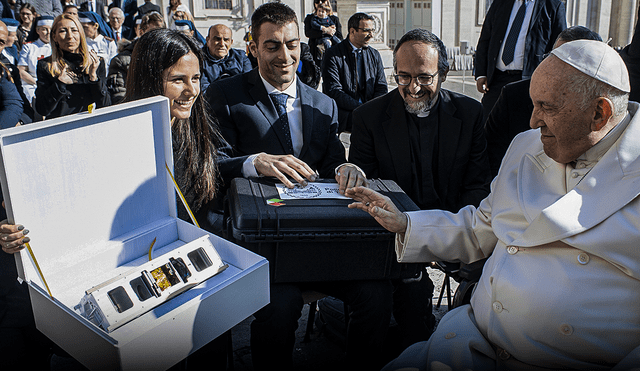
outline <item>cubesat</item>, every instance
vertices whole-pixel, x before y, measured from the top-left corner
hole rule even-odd
[[[85,295],[75,309],[83,316],[93,323],[106,331],[111,332],[168,300],[215,275],[229,266],[224,264],[207,236],[203,236],[116,277],[86,291]]]

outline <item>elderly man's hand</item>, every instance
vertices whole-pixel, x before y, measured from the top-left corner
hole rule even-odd
[[[346,196],[358,201],[347,206],[350,208],[357,208],[365,211],[375,218],[378,223],[390,232],[404,234],[408,223],[407,216],[399,210],[389,198],[378,193],[371,189],[363,187],[347,189]]]
[[[289,180],[287,176],[291,177],[295,181],[299,183],[303,187],[307,185],[307,180],[312,182],[316,180],[319,175],[314,171],[304,162],[292,155],[271,155],[262,153],[257,155],[254,161],[254,165],[257,172],[262,175],[275,177],[281,181],[287,188],[294,188],[295,185]]]
[[[348,164],[341,165],[338,169],[335,178],[336,181],[339,185],[339,194],[345,194],[345,190],[359,186],[368,186],[366,176],[358,167],[352,164]]]
[[[7,223],[9,222],[5,219],[6,220],[0,221],[0,244],[4,252],[11,254],[18,252],[26,247],[24,244],[30,241],[30,237],[26,237],[29,231],[21,225],[12,225]]]

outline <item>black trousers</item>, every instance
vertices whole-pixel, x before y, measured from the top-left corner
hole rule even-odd
[[[408,280],[397,279],[393,281],[394,289],[393,300],[393,315],[398,326],[399,334],[399,340],[396,345],[399,347],[396,356],[409,346],[417,342],[428,340],[434,328],[435,322],[435,318],[432,311],[432,301],[434,286],[425,268],[424,267],[420,279]]]
[[[254,370],[289,370],[293,368],[292,356],[295,343],[295,333],[304,303],[301,293],[306,290],[314,290],[340,299],[349,305],[349,320],[347,332],[346,364],[353,369],[366,370],[379,370],[383,365],[383,343],[391,318],[393,288],[390,280],[364,280],[362,281],[342,281],[307,284],[272,284],[270,288],[270,304],[253,314],[255,318],[251,325],[251,351]]]
[[[0,369],[5,370],[24,370],[28,369],[39,370],[48,370],[53,343],[36,329],[28,292],[27,285],[18,283],[15,276],[9,275],[0,275],[0,358],[1,362]]]

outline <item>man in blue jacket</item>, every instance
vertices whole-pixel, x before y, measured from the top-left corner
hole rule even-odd
[[[369,47],[369,42],[373,39],[375,30],[373,17],[365,13],[356,13],[348,20],[348,36],[345,40],[329,49],[325,55],[322,66],[323,92],[335,100],[338,108],[339,132],[351,132],[351,114],[353,110],[364,103],[387,93],[388,91],[382,58],[376,49]]]
[[[206,90],[210,83],[218,79],[235,75],[250,71],[252,68],[251,63],[245,52],[241,50],[230,48],[233,42],[231,29],[224,25],[218,24],[210,27],[206,40],[206,44],[202,49],[205,57],[204,62],[204,67],[202,71],[201,86],[202,91]]]

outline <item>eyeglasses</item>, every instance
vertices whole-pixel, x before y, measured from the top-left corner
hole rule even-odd
[[[415,77],[415,78],[419,85],[424,86],[429,86],[433,84],[434,78],[439,72],[434,73],[436,74],[430,75],[420,75]],[[393,76],[397,84],[402,86],[406,86],[411,84],[413,77],[409,75],[403,74],[395,74]]]
[[[362,28],[358,27],[357,29],[362,31],[366,33],[372,33],[376,30],[374,29]]]

